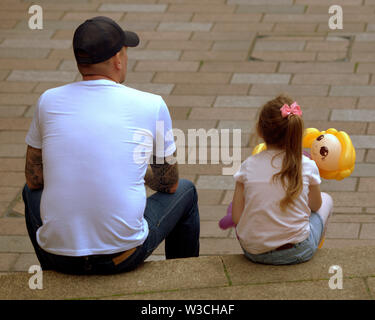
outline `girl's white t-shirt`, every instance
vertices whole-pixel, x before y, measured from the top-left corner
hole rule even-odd
[[[252,254],[261,254],[275,249],[287,243],[298,243],[306,239],[309,235],[310,231],[309,218],[311,211],[308,205],[308,201],[309,185],[316,185],[321,183],[319,172],[316,163],[305,156],[302,157],[303,190],[300,195],[295,201],[293,206],[288,208],[286,212],[282,212],[279,206],[280,200],[284,198],[285,192],[280,181],[273,182],[272,177],[281,170],[284,152],[277,150],[267,150],[246,159],[241,165],[240,169],[234,176],[235,180],[244,184],[244,192],[245,202],[244,211],[236,228],[238,238],[242,247],[248,252]]]

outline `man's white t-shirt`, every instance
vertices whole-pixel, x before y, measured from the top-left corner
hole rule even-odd
[[[300,195],[295,201],[293,207],[289,207],[286,212],[282,212],[279,206],[279,201],[285,197],[285,191],[280,182],[272,182],[273,175],[281,171],[282,161],[284,154],[276,150],[266,150],[262,152],[246,159],[241,165],[240,169],[234,176],[235,180],[244,184],[244,190],[245,204],[243,213],[236,228],[237,234],[242,247],[248,252],[252,254],[259,254],[273,250],[287,243],[298,243],[306,239],[309,235],[310,231],[309,218],[311,211],[308,205],[308,201],[309,185],[316,185],[321,183],[319,172],[315,162],[303,155],[302,160],[303,189]]]
[[[33,120],[25,142],[35,148],[42,149],[44,184],[40,208],[43,225],[37,230],[37,241],[41,248],[48,252],[59,255],[78,256],[116,253],[136,247],[144,242],[148,234],[148,225],[143,216],[146,202],[144,178],[151,153],[159,157],[172,155],[176,148],[173,138],[171,118],[167,106],[160,96],[132,89],[109,80],[100,79],[76,82],[48,90],[41,95],[37,104]]]

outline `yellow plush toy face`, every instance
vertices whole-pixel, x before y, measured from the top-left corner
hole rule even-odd
[[[317,137],[312,144],[311,149],[311,157],[316,163],[318,167],[324,170],[329,171],[339,170],[339,161],[342,149],[340,142],[334,135],[330,134],[325,134]]]
[[[303,148],[311,148],[311,158],[315,160],[320,172],[321,177],[328,179],[332,179],[341,180],[351,175],[354,169],[356,156],[355,149],[349,136],[346,132],[337,130],[333,128],[331,128],[325,131],[320,131],[314,128],[309,128],[305,130],[303,141]]]

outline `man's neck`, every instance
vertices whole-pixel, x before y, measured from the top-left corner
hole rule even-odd
[[[83,81],[94,80],[104,79],[116,82],[117,83],[119,82],[114,79],[110,77],[104,75],[100,75],[90,74],[88,75],[82,75],[82,77]]]

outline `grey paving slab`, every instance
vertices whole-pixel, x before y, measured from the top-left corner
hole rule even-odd
[[[150,293],[139,295],[130,295],[114,298],[120,300],[130,300],[134,299],[139,300],[143,299],[156,300],[167,300],[171,299],[186,300],[226,300],[230,305],[230,300],[369,300],[372,298],[368,292],[366,287],[365,280],[360,277],[355,279],[344,279],[343,289],[338,289],[334,290],[329,288],[327,280],[313,281],[290,282],[264,285],[260,284],[254,285],[240,285],[225,287],[184,290],[173,292]],[[372,277],[369,282],[373,286]]]
[[[343,248],[339,250],[329,248],[318,250],[313,258],[308,262],[296,265],[276,266],[255,264],[251,262],[243,255],[230,255],[222,257],[228,273],[229,277],[234,285],[253,284],[279,282],[292,281],[329,279],[332,275],[328,272],[330,267],[336,265],[342,268],[344,278],[353,276],[364,277],[370,276],[374,274],[375,252],[372,247],[365,247],[357,248]]]
[[[187,259],[179,259],[145,263],[135,271],[118,275],[100,276],[77,276],[61,274],[51,271],[47,271],[43,272],[43,290],[31,290],[28,285],[30,274],[26,273],[12,274],[8,276],[0,276],[0,299],[53,299],[90,298],[103,296],[145,292],[150,291],[170,290],[218,286],[224,286],[228,284],[220,257],[203,257],[198,260],[193,258]]]

